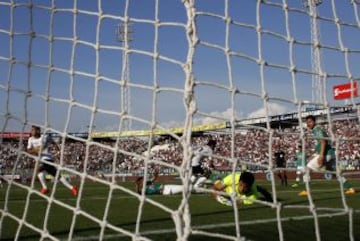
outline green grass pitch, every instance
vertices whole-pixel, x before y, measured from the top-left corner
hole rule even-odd
[[[103,220],[106,205],[110,205],[107,220],[109,224],[134,234],[139,210],[139,199],[119,190],[113,190],[111,202],[107,204],[110,188],[105,185],[89,181],[85,183],[80,204],[81,210],[91,215],[90,218],[81,213],[76,216],[73,240],[99,240],[101,229],[100,225],[91,219],[92,216]],[[334,181],[313,181],[311,185],[314,204],[319,208],[325,207],[333,209],[323,210],[318,210],[321,240],[332,241],[350,240],[349,235],[349,213],[341,214],[339,210],[344,207],[338,183]],[[309,205],[307,197],[301,197],[297,195],[302,187],[296,188],[276,186],[278,197],[283,205],[280,213],[282,218],[281,226],[284,240],[316,240],[314,228],[314,220],[309,208],[301,208],[301,205]],[[191,223],[193,230],[236,236],[236,228],[233,208],[224,206],[216,202],[207,194],[193,194],[190,199]],[[276,209],[257,204],[240,207],[238,212],[240,223],[240,235],[248,240],[279,240],[279,223],[277,222]],[[140,234],[144,237],[154,240],[176,240],[175,228],[171,215],[153,204],[146,202],[141,216]],[[61,240],[68,240],[69,229],[73,219],[73,212],[55,203],[51,203],[46,228],[52,235]],[[38,194],[32,192],[25,220],[36,228],[43,229],[45,216],[49,202]],[[7,206],[9,213],[19,218],[23,218],[28,191],[12,185],[10,191]],[[355,240],[360,240],[360,193],[346,197],[346,205],[354,210],[352,218]],[[20,224],[8,216],[4,216],[1,228],[1,240],[13,240]],[[59,183],[55,195],[56,199],[67,205],[75,207],[77,202],[76,198],[72,197],[70,192]],[[165,196],[155,195],[148,198],[163,204],[174,210],[181,202],[181,195]],[[39,240],[41,236],[35,231],[23,225],[20,231],[19,240]],[[107,227],[104,231],[104,240],[132,240],[129,236],[114,231]],[[224,240],[224,238],[206,236],[197,231],[190,235],[189,240]],[[7,186],[0,190],[0,209],[4,209]],[[133,184],[118,182],[122,186],[133,189]],[[351,180],[355,187],[360,187],[360,180]],[[270,182],[262,182],[261,184],[271,190]],[[325,214],[340,214],[331,217]],[[0,215],[4,215],[2,210]]]

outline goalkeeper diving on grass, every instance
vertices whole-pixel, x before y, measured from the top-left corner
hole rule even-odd
[[[241,173],[237,172],[233,175],[232,173],[226,176],[222,179],[215,182],[213,186],[213,197],[219,202],[224,205],[230,206],[234,205],[230,197],[230,196],[235,194],[237,204],[240,205],[242,204],[247,205],[253,204],[257,199],[269,202],[273,202],[272,195],[263,187],[255,184],[255,178],[253,174],[249,172],[245,171]],[[222,195],[221,192],[228,194],[229,195]]]

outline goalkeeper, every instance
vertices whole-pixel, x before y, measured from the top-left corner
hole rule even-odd
[[[237,204],[249,205],[254,203],[254,200],[259,199],[269,202],[273,202],[272,196],[264,187],[254,184],[255,178],[253,174],[249,172],[245,171],[241,173],[230,174],[226,176],[221,180],[218,180],[214,183],[213,188],[216,192],[213,193],[214,198],[223,205],[232,206],[232,202],[229,196],[235,194],[236,198]],[[222,195],[217,192],[224,192],[230,195]],[[234,191],[233,186],[235,189]]]

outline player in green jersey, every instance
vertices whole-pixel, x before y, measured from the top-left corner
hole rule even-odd
[[[170,184],[165,184],[157,183],[156,181],[158,177],[158,173],[156,171],[153,178],[145,182],[145,195],[156,195],[154,194],[168,195],[181,193],[183,191],[183,187],[182,185]],[[136,179],[135,184],[136,192],[139,194],[143,193],[142,192],[144,181],[143,177],[140,177]]]
[[[316,125],[316,119],[314,115],[310,115],[306,117],[306,124],[308,128],[312,131],[312,135],[316,142],[315,150],[316,152],[311,158],[307,164],[307,168],[313,171],[318,172],[322,170],[331,171],[336,171],[336,165],[335,150],[331,147],[330,142],[328,139],[328,136],[326,132],[320,125]],[[346,190],[345,193],[348,194],[355,194],[356,192],[354,188],[346,181],[345,177],[341,176],[341,180]],[[306,196],[308,192],[304,191],[300,192],[299,195]]]
[[[301,176],[303,177],[303,181],[305,182],[308,175],[305,174],[306,161],[306,157],[304,152],[302,152],[302,146],[300,145],[298,145],[295,156],[295,164],[297,169],[296,172],[296,176],[295,183],[291,186],[294,187],[298,187],[300,183]]]

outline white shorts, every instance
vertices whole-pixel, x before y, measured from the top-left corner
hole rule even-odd
[[[303,166],[297,166],[297,169],[296,174],[299,175],[305,173],[305,167]]]
[[[183,190],[183,186],[181,185],[169,184],[167,184],[163,186],[163,189],[162,194],[165,195],[177,194],[182,192]]]
[[[307,162],[307,167],[314,171],[318,171],[317,172],[321,171],[322,166],[319,166],[318,161],[318,159],[320,155],[316,154],[315,155],[314,154],[308,163]],[[325,166],[326,170],[328,170],[333,171],[335,168],[335,164],[334,160],[335,160],[332,156],[328,155],[327,155],[324,161],[323,166]]]

